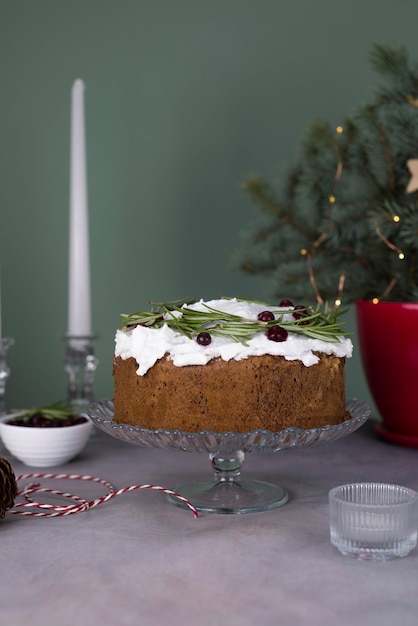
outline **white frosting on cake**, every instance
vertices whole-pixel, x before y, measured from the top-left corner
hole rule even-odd
[[[318,352],[339,357],[352,357],[352,343],[350,339],[341,336],[337,342],[327,342],[292,333],[282,342],[276,342],[268,339],[264,332],[257,333],[244,345],[228,338],[213,336],[209,346],[200,346],[195,339],[190,339],[164,325],[160,328],[152,328],[139,325],[129,330],[117,330],[115,340],[115,356],[123,359],[134,358],[138,365],[137,374],[144,375],[157,361],[166,355],[176,366],[197,365],[204,365],[213,359],[218,357],[225,361],[246,359],[251,356],[271,355],[282,356],[288,360],[301,360],[305,366],[310,366],[318,362],[320,358],[313,352]],[[184,306],[196,310],[207,311],[206,305],[214,309],[240,316],[252,320],[257,319],[258,312],[270,310],[276,313],[287,309],[233,299],[221,299],[221,300],[202,301]],[[294,319],[291,314],[285,314],[284,319]]]

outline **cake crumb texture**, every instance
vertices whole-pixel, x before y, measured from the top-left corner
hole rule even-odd
[[[320,358],[317,364],[307,367],[299,360],[291,361],[279,356],[264,355],[226,362],[218,358],[203,366],[193,365],[177,367],[166,357],[162,358],[143,376],[136,374],[138,364],[134,358],[115,357],[113,363],[114,389],[114,421],[122,423],[154,429],[181,430],[187,432],[195,432],[203,430],[245,432],[257,429],[265,429],[276,432],[288,427],[297,427],[305,429],[340,423],[349,417],[345,408],[345,383],[344,374],[345,358],[322,354],[317,354]]]

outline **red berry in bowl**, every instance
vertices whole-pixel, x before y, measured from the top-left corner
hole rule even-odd
[[[56,418],[47,417],[43,416],[41,412],[33,414],[29,417],[19,417],[12,418],[5,423],[16,426],[23,426],[29,428],[56,428],[72,426],[86,422],[87,418],[77,415],[70,415],[64,418],[54,417]]]

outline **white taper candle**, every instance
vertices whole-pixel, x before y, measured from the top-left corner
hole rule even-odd
[[[84,82],[78,78],[74,83],[72,89],[71,124],[70,175],[70,213],[69,236],[69,280],[68,303],[68,335],[91,335],[91,316],[90,273],[88,215],[86,152],[84,111]]]

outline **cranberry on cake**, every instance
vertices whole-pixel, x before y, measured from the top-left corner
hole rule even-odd
[[[352,355],[352,342],[342,330],[338,320],[340,313],[337,309],[326,310],[292,303],[288,300],[272,305],[233,298],[216,300],[153,305],[152,310],[122,315],[124,325],[116,332],[113,368],[114,384],[114,418],[116,422],[149,428],[197,432],[202,430],[244,432],[260,429],[276,432],[291,426],[305,429],[340,423],[351,416],[346,412],[344,367],[346,358]]]

